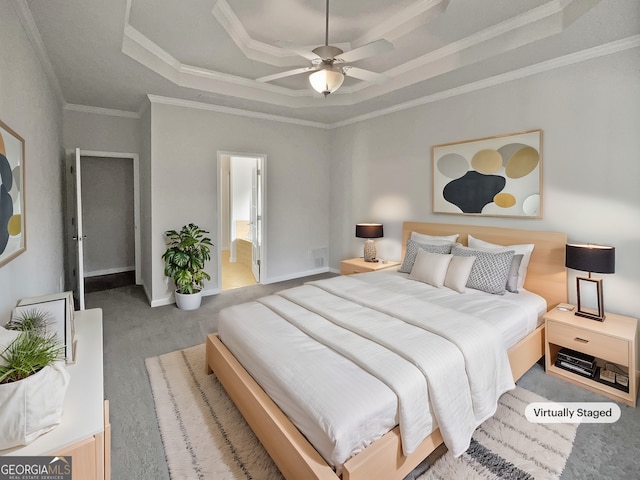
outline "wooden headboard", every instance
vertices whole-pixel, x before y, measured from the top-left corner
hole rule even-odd
[[[402,237],[402,258],[404,258],[407,240],[413,231],[424,234],[440,236],[446,235],[459,234],[458,242],[467,246],[467,238],[469,234],[476,238],[489,242],[502,245],[529,244],[535,244],[528,268],[525,284],[526,289],[539,295],[546,299],[548,309],[554,308],[557,304],[567,302],[567,275],[565,265],[565,247],[567,240],[566,233],[514,229],[506,228],[464,225],[411,222],[404,222]]]

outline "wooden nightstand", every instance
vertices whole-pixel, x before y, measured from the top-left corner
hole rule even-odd
[[[545,364],[547,373],[631,406],[635,408],[638,386],[637,353],[637,337],[638,321],[634,318],[608,313],[603,322],[586,319],[575,315],[574,311],[563,311],[556,308],[549,311],[545,316]],[[628,373],[628,392],[614,387],[612,383],[607,384],[595,379],[588,378],[559,367],[555,366],[559,350],[563,347],[596,357],[596,363],[602,367],[604,363],[615,364],[620,369]]]
[[[400,262],[391,261],[381,262],[365,262],[363,258],[355,258],[341,261],[340,268],[340,273],[343,275],[348,275],[376,271],[393,268],[397,268],[400,264]]]

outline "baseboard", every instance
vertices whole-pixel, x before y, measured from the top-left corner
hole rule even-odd
[[[170,305],[175,303],[175,299],[173,294],[169,295],[169,296],[151,301],[150,304],[151,307],[156,307]],[[203,297],[215,295],[221,292],[221,288],[212,288],[210,289],[204,289],[202,293]]]
[[[87,278],[106,275],[135,271],[135,266],[130,266],[128,267],[119,267],[101,270],[98,270],[90,272],[85,272],[83,277]]]

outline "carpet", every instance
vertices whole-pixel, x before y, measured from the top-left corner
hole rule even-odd
[[[227,480],[251,479],[258,480],[279,480],[283,478],[272,461],[235,407],[214,375],[205,375],[205,344],[146,359],[156,412],[171,479],[176,480],[204,479]],[[516,389],[502,396],[496,415],[479,427],[467,452],[458,458],[446,453],[423,473],[415,471],[410,477],[417,480],[448,479],[558,479],[571,451],[577,428],[577,424],[531,424],[524,416],[524,407],[529,403],[546,399],[517,386]]]

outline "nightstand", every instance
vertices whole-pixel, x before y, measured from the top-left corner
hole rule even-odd
[[[340,268],[340,273],[343,275],[348,275],[382,270],[386,269],[397,268],[400,264],[400,262],[391,261],[381,262],[365,262],[363,258],[355,258],[341,261]]]
[[[565,311],[555,308],[545,314],[545,364],[547,373],[631,406],[635,408],[638,386],[637,353],[637,338],[638,320],[630,317],[608,313],[603,322],[586,319],[575,315],[574,311]],[[555,365],[559,352],[563,347],[595,357],[598,366],[594,379],[586,377]],[[623,384],[617,388],[615,383],[608,383],[600,378],[599,371],[606,364],[615,364],[613,370],[626,372],[628,376],[628,388],[625,392]]]

